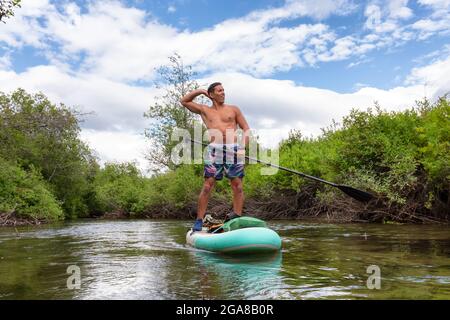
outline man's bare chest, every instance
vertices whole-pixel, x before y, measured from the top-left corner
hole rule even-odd
[[[236,116],[234,110],[230,108],[225,108],[227,109],[219,110],[219,111],[212,109],[206,110],[205,115],[206,120],[210,123],[235,123],[236,121]]]

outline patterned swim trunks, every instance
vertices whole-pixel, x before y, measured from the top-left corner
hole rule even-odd
[[[244,175],[244,162],[242,159],[238,159],[236,153],[238,149],[238,144],[210,144],[207,148],[204,163],[204,177],[206,178],[213,177],[217,180],[222,180],[224,174],[228,179],[239,178],[243,179]]]

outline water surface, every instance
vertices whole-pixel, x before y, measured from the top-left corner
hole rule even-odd
[[[260,256],[230,257],[204,252],[185,245],[185,234],[193,221],[143,220],[107,221],[88,220],[51,225],[16,228],[0,228],[0,299],[450,299],[450,228],[446,226],[347,224],[323,224],[294,221],[269,221],[268,225],[279,233],[283,241],[283,249],[279,254]],[[80,289],[69,289],[67,285],[76,284],[67,272],[71,265],[80,270]],[[375,266],[380,272],[379,283],[373,270],[368,266]]]

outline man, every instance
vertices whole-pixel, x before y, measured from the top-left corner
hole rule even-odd
[[[237,161],[237,158],[242,159],[245,154],[245,148],[248,144],[248,133],[249,127],[243,115],[237,106],[225,104],[225,92],[221,82],[215,82],[210,85],[207,91],[200,89],[190,92],[181,99],[181,104],[192,112],[200,114],[210,134],[210,143],[207,150],[204,167],[204,183],[198,199],[198,203],[197,218],[194,224],[193,231],[201,231],[203,219],[205,214],[209,198],[215,184],[216,180],[222,180],[224,173],[230,181],[233,193],[233,212],[227,215],[226,220],[233,219],[242,215],[244,199],[242,180],[244,176],[244,165],[243,161]],[[202,94],[212,100],[212,105],[211,107],[193,102],[194,98]],[[236,131],[238,126],[244,131],[241,143],[238,143],[238,136]]]

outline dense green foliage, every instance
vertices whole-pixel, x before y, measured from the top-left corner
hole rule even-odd
[[[23,90],[19,89],[8,95],[0,92],[0,157],[11,163],[17,163],[18,167],[27,172],[35,172],[42,176],[52,194],[57,198],[67,218],[74,218],[80,216],[87,216],[89,212],[88,204],[92,195],[91,183],[98,167],[89,149],[79,138],[79,114],[63,105],[57,106],[53,104],[42,94],[30,95]]]
[[[283,142],[280,149],[280,161],[282,165],[289,167],[334,181],[370,191],[386,199],[386,206],[395,206],[397,211],[428,213],[426,209],[430,209],[434,217],[447,219],[449,204],[448,198],[450,175],[450,109],[448,100],[441,99],[433,105],[426,101],[420,102],[417,107],[401,112],[386,112],[376,105],[374,110],[360,111],[354,110],[344,118],[341,125],[327,128],[319,139],[310,140],[294,137]],[[296,187],[296,180],[279,178],[275,182],[280,187]],[[324,197],[330,201],[335,197]],[[336,190],[328,190],[335,194]]]
[[[96,210],[101,213],[108,212],[123,212],[132,215],[142,212],[145,207],[148,194],[149,181],[143,177],[139,171],[133,163],[113,164],[105,164],[105,168],[98,172],[94,180],[93,185],[95,192]]]
[[[19,217],[30,217],[34,219],[57,220],[64,216],[59,203],[50,191],[48,186],[36,170],[32,169],[27,172],[17,166],[10,164],[0,157],[0,212],[10,213],[17,212]]]

